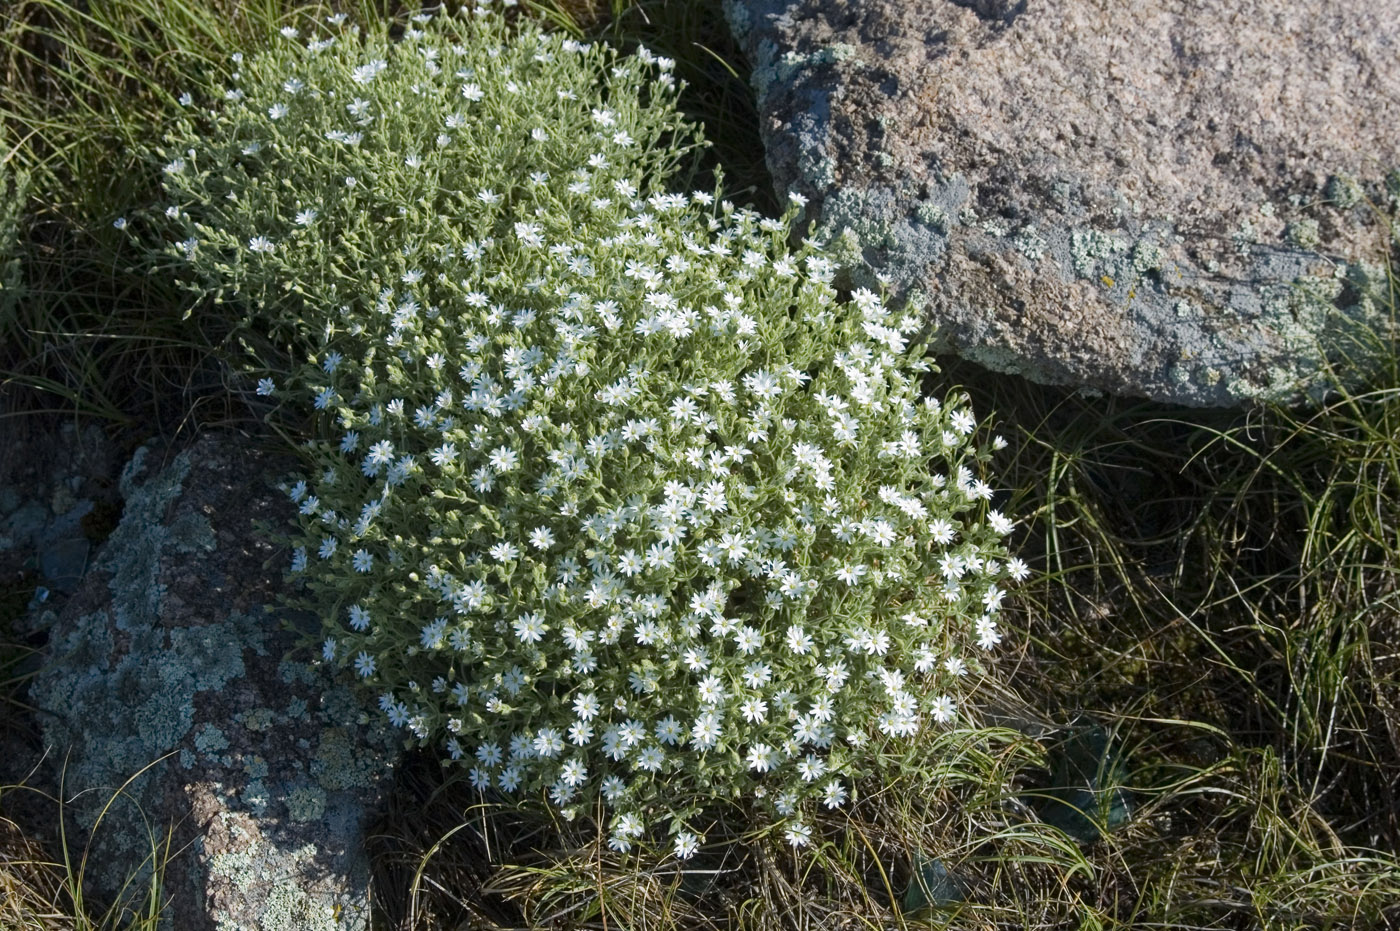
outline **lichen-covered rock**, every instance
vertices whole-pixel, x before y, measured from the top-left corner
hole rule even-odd
[[[1054,383],[1200,406],[1232,406],[1252,397],[1292,399],[1315,385],[1326,358],[1355,357],[1358,337],[1390,323],[1384,265],[1389,238],[1367,203],[1393,213],[1400,185],[1400,3],[1395,0],[1240,0],[1230,3],[1136,0],[1106,4],[1069,0],[726,0],[727,18],[752,62],[768,162],[779,190],[806,194],[819,232],[865,263],[854,283],[886,277],[896,295],[928,307],[943,345],[991,368]]]
[[[164,870],[166,926],[183,931],[353,929],[368,928],[368,870],[361,841],[364,821],[398,755],[387,726],[371,720],[347,689],[287,655],[296,639],[273,606],[284,555],[253,530],[255,519],[275,526],[287,518],[285,498],[272,491],[267,480],[282,466],[228,438],[208,436],[161,467],[144,446],[122,475],[124,514],[74,596],[53,621],[48,662],[31,687],[30,700],[40,713],[50,757],[63,767],[63,791],[82,833],[93,832],[87,867],[88,892],[108,901],[144,896],[153,857],[171,856]]]

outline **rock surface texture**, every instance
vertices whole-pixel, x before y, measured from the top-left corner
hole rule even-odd
[[[281,628],[282,615],[271,610],[285,556],[253,532],[254,519],[281,526],[288,502],[265,485],[278,465],[246,449],[235,439],[206,436],[164,465],[144,446],[122,474],[123,516],[61,612],[46,612],[50,630],[49,661],[31,686],[30,699],[41,719],[50,760],[62,767],[63,793],[81,836],[68,836],[76,860],[91,835],[87,864],[88,891],[109,902],[144,898],[153,856],[165,864],[163,926],[190,931],[368,929],[368,868],[363,852],[363,825],[397,757],[387,725],[372,723],[355,697],[315,669],[287,658],[296,636]]]
[[[1384,331],[1389,318],[1384,262],[1390,243],[1369,203],[1394,216],[1400,176],[1400,0],[1120,0],[726,0],[726,16],[752,63],[768,163],[778,190],[808,196],[808,217],[848,260],[863,259],[854,284],[887,279],[895,296],[928,308],[943,346],[996,370],[1024,374],[1034,380],[1199,406],[1233,406],[1251,397],[1293,398],[1315,385],[1325,358],[1356,360],[1362,328]]]

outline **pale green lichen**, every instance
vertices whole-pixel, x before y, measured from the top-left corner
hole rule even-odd
[[[284,660],[279,663],[278,674],[281,681],[288,685],[310,685],[320,677],[316,670],[304,663]]]
[[[94,565],[110,574],[111,608],[79,617],[52,638],[51,661],[31,685],[31,700],[54,714],[44,716],[46,740],[66,762],[64,791],[75,798],[73,809],[81,826],[91,829],[113,792],[132,774],[153,763],[102,816],[103,826],[93,839],[88,875],[99,895],[109,895],[129,880],[136,889],[149,881],[149,864],[132,871],[152,854],[148,827],[164,808],[162,766],[179,765],[188,770],[241,769],[244,776],[220,783],[232,808],[260,817],[285,817],[288,823],[319,824],[334,811],[335,831],[354,833],[359,803],[342,795],[333,801],[311,775],[271,781],[269,761],[261,756],[230,754],[231,733],[209,721],[195,726],[197,697],[223,691],[248,675],[244,656],[268,656],[267,637],[276,624],[263,610],[230,614],[217,623],[186,627],[162,627],[161,562],[214,546],[213,530],[203,515],[191,514],[161,525],[179,497],[190,470],[187,453],[141,485],[146,455],[140,452],[125,472],[127,507],[121,523]],[[328,754],[324,781],[336,788],[366,789],[390,766],[395,746],[379,727],[366,746],[355,746],[337,726],[338,752]],[[284,682],[303,686],[322,701],[315,713],[320,721],[366,719],[356,698],[312,668],[283,659],[278,665]],[[305,727],[309,704],[302,695],[291,695],[283,711],[257,706],[237,715],[244,745],[293,726]],[[301,931],[313,913],[290,911],[269,899],[261,929]],[[368,922],[347,900],[328,928],[365,928]],[[307,907],[325,912],[328,894],[306,898]],[[265,884],[240,886],[254,902],[264,895]],[[306,769],[296,761],[283,761],[294,774]],[[270,848],[265,857],[276,862],[283,854]],[[191,895],[203,895],[194,874]],[[160,762],[174,751],[176,760]]]
[[[1130,266],[1134,274],[1139,277],[1147,272],[1159,269],[1162,265],[1163,257],[1161,249],[1156,243],[1144,239],[1138,241],[1134,246],[1132,252]]]
[[[353,744],[342,729],[337,727],[328,727],[321,735],[311,765],[311,774],[323,788],[329,791],[367,786],[383,768],[382,758]]]
[[[326,797],[324,791],[312,786],[304,786],[292,790],[287,796],[285,802],[290,820],[301,823],[319,820],[324,815],[326,807]]]
[[[254,814],[260,816],[265,814],[271,801],[270,794],[263,779],[253,778],[245,785],[240,794],[241,800],[246,807]]]
[[[251,731],[256,732],[265,732],[273,726],[274,720],[274,713],[270,708],[260,707],[235,716],[235,721]]]
[[[1093,229],[1076,229],[1071,234],[1071,253],[1074,270],[1082,278],[1094,278],[1111,273],[1103,264],[1128,250],[1129,244],[1123,237]]]
[[[1359,183],[1352,177],[1339,174],[1335,174],[1328,178],[1324,191],[1324,195],[1337,209],[1348,210],[1358,205],[1365,199],[1365,195]]]
[[[309,846],[285,849],[266,844],[256,844],[250,849],[218,854],[209,859],[210,876],[225,880],[236,889],[267,889],[253,915],[237,914],[232,921],[218,915],[216,931],[356,931],[369,927],[367,909],[349,896],[332,897],[309,893],[288,877],[303,871],[315,860],[318,851]],[[249,918],[257,923],[250,928]]]
[[[1045,253],[1047,245],[1046,239],[1039,235],[1034,224],[1028,224],[1020,229],[1013,240],[1013,245],[1019,253],[1031,262],[1035,262],[1042,258]]]
[[[752,26],[752,18],[746,5],[738,0],[724,0],[723,11],[732,32],[738,37],[746,35]]]
[[[295,929],[309,931],[335,931],[340,928],[335,910],[330,904],[309,898],[295,883],[281,883],[269,895],[261,918],[262,927],[269,929],[278,928]]]
[[[211,756],[219,750],[227,749],[229,745],[227,738],[221,729],[212,724],[205,724],[197,732],[194,739],[195,748],[202,754]]]
[[[915,216],[921,222],[943,233],[947,232],[950,225],[947,211],[937,204],[925,201],[919,203],[915,210]]]
[[[798,170],[804,180],[817,189],[823,189],[831,187],[835,182],[835,162],[816,148],[804,148],[798,158]]]
[[[1316,249],[1320,242],[1319,224],[1315,219],[1303,218],[1289,224],[1286,229],[1286,238],[1293,244],[1306,249]]]

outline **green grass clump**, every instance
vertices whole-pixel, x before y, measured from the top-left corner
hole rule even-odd
[[[13,317],[23,296],[23,284],[20,255],[22,239],[22,222],[28,190],[28,176],[22,173],[12,177],[6,162],[0,161],[0,328],[4,327],[4,321]]]

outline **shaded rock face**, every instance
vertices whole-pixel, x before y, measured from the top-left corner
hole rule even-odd
[[[144,447],[122,473],[123,516],[78,588],[51,623],[49,661],[30,688],[30,701],[38,710],[50,759],[62,767],[63,793],[83,837],[69,839],[78,852],[90,841],[87,871],[89,893],[108,902],[145,896],[153,855],[164,867],[165,927],[184,929],[353,929],[368,928],[368,867],[363,854],[363,825],[398,757],[394,738],[347,689],[308,665],[286,657],[296,639],[272,605],[286,556],[254,531],[254,519],[279,527],[289,518],[286,501],[266,486],[280,466],[226,438],[206,437],[162,467]]]
[[[1315,387],[1327,358],[1355,360],[1366,331],[1388,332],[1387,234],[1366,201],[1393,213],[1400,177],[1400,0],[1125,0],[1108,4],[1061,0],[726,0],[726,15],[752,63],[768,163],[779,191],[804,194],[818,234],[857,265],[855,285],[887,280],[896,296],[928,309],[942,345],[995,370],[1019,373],[1039,381],[1198,406],[1233,406],[1251,397],[1291,399]]]

